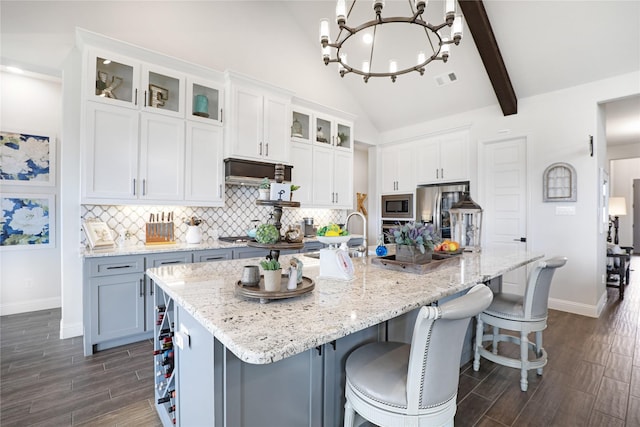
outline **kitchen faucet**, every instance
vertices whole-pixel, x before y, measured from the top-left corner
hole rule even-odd
[[[363,242],[361,246],[357,250],[362,253],[363,251],[363,256],[367,257],[368,253],[368,248],[366,234],[367,236],[367,219],[363,214],[358,211],[353,212],[349,213],[345,221],[345,227],[348,232],[349,230],[349,220],[352,216],[356,215],[361,217],[363,222]]]

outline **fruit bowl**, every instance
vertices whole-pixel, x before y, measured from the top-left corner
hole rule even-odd
[[[324,244],[335,245],[339,245],[348,242],[351,238],[350,234],[345,236],[316,236],[318,240],[319,241]]]

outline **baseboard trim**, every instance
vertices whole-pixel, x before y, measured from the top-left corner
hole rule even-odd
[[[81,336],[84,334],[83,323],[81,322],[70,324],[65,324],[62,319],[60,322],[60,339],[66,339]]]
[[[605,295],[605,299],[603,304],[601,300],[597,305],[590,305],[552,298],[549,299],[548,306],[551,309],[562,311],[585,316],[596,318],[598,318],[600,313],[606,302],[606,293]]]
[[[56,308],[61,308],[61,297],[54,297],[52,298],[48,298],[32,300],[24,302],[4,304],[0,304],[0,316],[9,315]]]

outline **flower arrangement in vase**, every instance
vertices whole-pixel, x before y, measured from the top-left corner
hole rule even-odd
[[[433,224],[425,224],[421,222],[408,222],[391,229],[388,234],[392,243],[396,243],[396,260],[405,262],[416,263],[426,263],[430,261],[433,250],[440,240],[434,230]]]

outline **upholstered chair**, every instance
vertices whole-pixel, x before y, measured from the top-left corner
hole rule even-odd
[[[411,344],[392,342],[380,342],[367,344],[355,350],[346,360],[346,397],[344,426],[352,427],[357,413],[363,418],[379,426],[452,426],[456,409],[460,359],[464,338],[471,318],[489,306],[493,294],[487,286],[480,284],[475,286],[466,294],[438,306],[422,306],[415,322]]]
[[[528,370],[537,369],[538,375],[542,375],[543,368],[547,362],[547,354],[542,344],[542,332],[547,326],[548,299],[550,287],[555,270],[565,265],[568,259],[564,257],[555,257],[539,263],[531,273],[528,279],[524,295],[501,293],[496,294],[490,306],[477,316],[476,331],[476,341],[473,367],[475,371],[479,370],[481,356],[500,365],[516,368],[521,370],[520,386],[522,391],[528,391]],[[498,354],[499,345],[502,341],[519,345],[520,351],[518,358],[513,358]],[[515,331],[518,335],[501,334],[500,329]],[[483,346],[483,342],[492,342],[491,352]],[[530,333],[535,333],[535,343],[530,342],[528,337]],[[485,325],[490,325],[493,333],[484,333]],[[529,360],[529,348],[534,350],[535,358]]]

